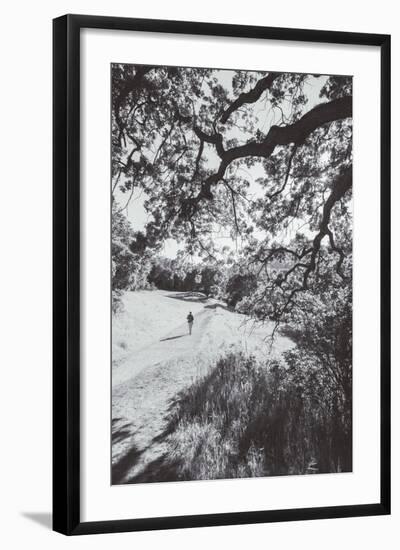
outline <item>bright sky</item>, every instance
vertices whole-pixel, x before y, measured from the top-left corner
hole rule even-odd
[[[151,213],[147,212],[144,206],[146,195],[142,190],[138,190],[132,197],[125,213],[135,231],[143,230],[151,217]],[[264,93],[261,97],[252,107],[259,121],[258,128],[264,132],[276,122],[280,113],[271,109]],[[306,82],[304,90],[308,99],[307,110],[311,109],[321,101],[319,94],[321,89],[327,80],[327,76],[314,77],[310,75]],[[248,198],[262,196],[261,187],[255,182],[259,177],[263,177],[265,173],[260,163],[250,168],[242,168],[246,171],[242,175],[247,178],[250,184],[248,191]],[[227,245],[235,251],[241,242],[233,240],[227,231],[218,231],[218,227],[212,238],[219,249]],[[162,254],[170,258],[175,258],[179,249],[184,247],[174,239],[167,239],[164,243]],[[220,83],[232,93],[232,78],[235,72],[227,70],[215,71]],[[207,152],[207,162],[210,168],[217,168],[220,159],[211,147]],[[115,191],[115,198],[123,207],[126,202],[127,196],[119,191]],[[243,133],[237,128],[236,133],[230,133],[229,138],[236,137],[243,140]],[[254,231],[254,236],[261,238],[261,232]]]

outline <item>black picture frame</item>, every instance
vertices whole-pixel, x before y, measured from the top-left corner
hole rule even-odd
[[[390,514],[390,35],[250,26],[79,15],[66,15],[53,20],[53,118],[53,191],[54,195],[53,296],[53,487],[53,530],[68,535],[258,523],[380,515]],[[81,522],[80,517],[80,31],[85,28],[217,36],[224,37],[251,38],[369,46],[379,46],[381,51],[381,255],[381,391],[381,427],[380,472],[381,492],[380,501],[369,504],[198,515],[90,522]]]

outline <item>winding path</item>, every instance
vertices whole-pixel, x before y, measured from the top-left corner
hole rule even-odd
[[[168,480],[175,479],[172,471],[169,479],[165,466],[166,459],[169,455],[167,427],[179,392],[205,374],[219,356],[225,352],[234,349],[239,349],[253,352],[257,349],[265,348],[266,326],[260,331],[250,334],[243,326],[243,316],[228,310],[215,302],[206,304],[195,313],[195,321],[192,335],[188,335],[188,328],[186,323],[181,324],[154,341],[128,354],[113,370],[112,407],[112,484],[118,484]],[[278,353],[291,345],[286,338],[279,337],[277,349]]]
[[[149,464],[161,459],[167,451],[167,443],[161,439],[167,427],[168,413],[177,394],[204,373],[207,364],[201,352],[203,339],[207,336],[207,327],[214,316],[219,314],[212,310],[205,310],[196,316],[193,333],[190,337],[185,323],[167,334],[156,344],[139,351],[136,355],[132,370],[135,372],[136,363],[140,363],[143,369],[128,380],[129,358],[123,367],[123,374],[118,377],[118,383],[113,385],[112,400],[113,480],[114,484],[131,482],[143,472]]]

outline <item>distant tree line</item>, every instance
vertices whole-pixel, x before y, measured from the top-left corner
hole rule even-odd
[[[251,294],[257,290],[257,277],[254,269],[243,261],[235,260],[230,252],[226,254],[225,259],[205,258],[201,261],[196,263],[187,260],[187,256],[180,254],[174,259],[163,257],[160,253],[161,244],[147,232],[134,231],[130,223],[123,212],[114,200],[113,206],[112,225],[112,286],[113,306],[114,312],[118,309],[123,291],[130,290],[157,289],[180,292],[189,291],[203,292],[208,297],[214,297],[225,301],[230,307],[239,309],[242,313],[251,313],[253,307],[249,301]],[[276,261],[273,266],[278,273],[283,269]]]
[[[221,267],[206,264],[190,265],[179,265],[179,261],[162,257],[154,259],[148,278],[149,283],[154,285],[158,289],[174,291],[198,291],[203,293],[207,296],[218,296],[220,292],[220,284],[224,276]]]

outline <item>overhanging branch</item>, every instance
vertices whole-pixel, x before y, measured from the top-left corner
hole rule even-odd
[[[211,187],[223,179],[227,168],[232,162],[238,159],[251,156],[265,158],[270,157],[277,146],[294,144],[296,150],[313,131],[327,123],[347,118],[352,116],[352,96],[347,96],[320,104],[309,111],[295,123],[282,127],[272,126],[264,140],[258,142],[252,141],[244,145],[224,150],[222,143],[222,137],[219,133],[211,136],[202,133],[202,138],[210,143],[218,142],[217,152],[222,160],[217,171],[205,179],[197,196],[188,200],[188,204],[183,211],[191,212],[202,199],[212,200],[213,196]]]
[[[240,94],[238,98],[226,109],[225,109],[220,118],[221,123],[225,124],[231,114],[245,104],[251,104],[256,102],[261,96],[263,92],[271,87],[274,81],[280,74],[271,72],[265,77],[259,80],[253,89],[248,92]]]

